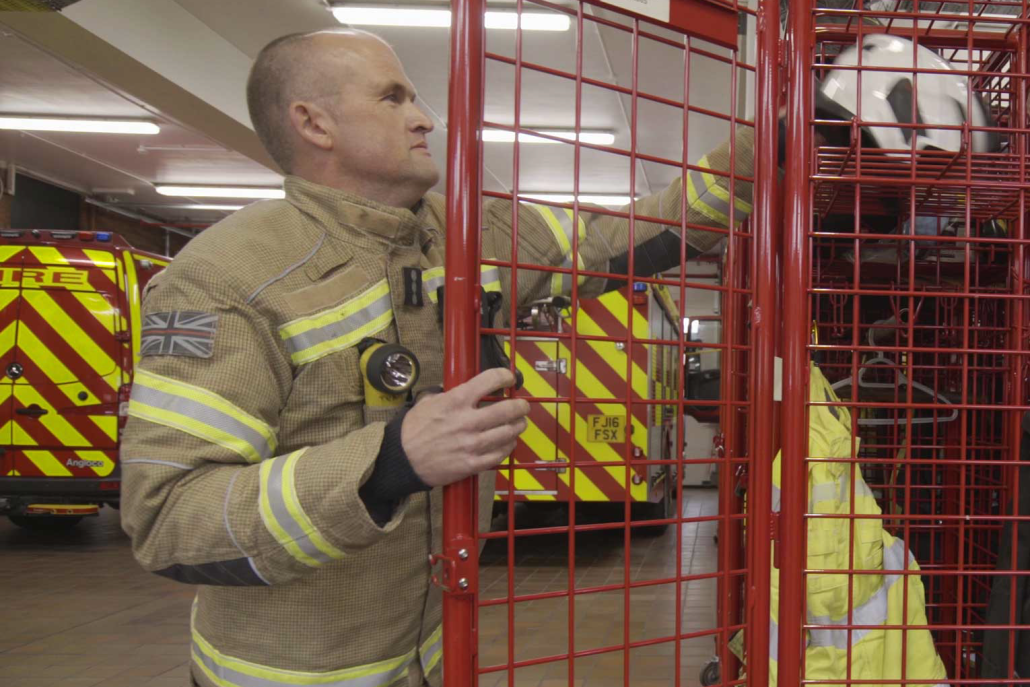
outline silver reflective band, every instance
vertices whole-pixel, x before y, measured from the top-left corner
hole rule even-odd
[[[689,170],[690,180],[698,194],[698,199],[702,204],[706,205],[714,211],[726,217],[730,217],[730,204],[716,196],[709,188],[704,179],[701,171],[694,169]],[[748,218],[749,213],[742,211],[734,206],[733,211],[733,218],[738,223],[742,222]]]
[[[423,672],[423,675],[427,676],[435,666],[442,651],[442,627],[434,631],[435,639],[427,646],[423,646],[420,652],[420,660]]]
[[[851,614],[852,618],[849,623],[847,616],[835,621],[829,616],[809,616],[808,624],[843,627],[855,625],[881,625],[886,622],[888,615],[888,595],[894,584],[904,579],[904,575],[888,575],[883,576],[882,584],[869,599],[854,608]],[[844,650],[848,648],[848,636],[850,631],[852,645],[856,644],[875,629],[871,628],[847,630],[830,627],[809,630],[809,646],[824,647],[829,646]],[[904,570],[906,556],[913,565],[914,560],[901,539],[895,539],[894,543],[883,551],[883,571]]]
[[[220,685],[232,687],[294,687],[312,685],[319,687],[386,687],[407,674],[409,665],[412,659],[410,655],[401,660],[397,665],[381,671],[369,672],[369,668],[357,667],[347,672],[353,672],[353,676],[345,676],[335,680],[325,678],[317,674],[299,674],[293,671],[282,671],[284,680],[276,680],[245,673],[220,663],[203,651],[195,638],[191,647],[194,661],[203,667],[205,673]],[[253,666],[264,673],[272,673],[274,669]],[[240,661],[229,659],[233,664],[242,664]]]
[[[168,461],[153,459],[124,459],[119,462],[123,465],[132,464],[149,464],[160,465],[175,468],[186,471],[194,470],[193,466],[184,465]]]
[[[333,321],[319,328],[309,330],[286,338],[285,343],[291,354],[295,355],[301,352],[319,345],[347,335],[371,323],[377,318],[391,312],[391,298],[388,292],[364,308],[339,320]]]
[[[324,552],[311,541],[311,533],[305,531],[289,511],[287,507],[283,493],[283,474],[288,460],[282,457],[270,462],[267,491],[268,501],[276,522],[287,534],[291,539],[306,555],[322,564],[330,563],[335,559]]]
[[[214,408],[210,405],[148,387],[138,375],[132,389],[132,400],[139,404],[181,415],[228,435],[250,446],[258,457],[265,459],[272,455],[273,449],[268,440],[257,431],[235,418]],[[160,422],[187,432],[193,434],[187,426],[177,426],[170,418],[162,418]],[[152,419],[145,415],[139,414],[145,419]]]

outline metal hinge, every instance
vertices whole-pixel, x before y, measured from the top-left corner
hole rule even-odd
[[[434,572],[431,577],[432,582],[447,594],[468,595],[475,594],[478,577],[478,548],[475,540],[464,537],[458,537],[445,550],[445,554],[430,554],[429,561],[431,569],[435,569],[438,564],[441,566],[438,574]]]

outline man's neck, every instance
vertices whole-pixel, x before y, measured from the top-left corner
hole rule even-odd
[[[384,187],[378,184],[372,183],[367,179],[357,179],[346,175],[336,174],[324,174],[314,173],[309,170],[295,170],[294,174],[310,182],[342,191],[346,193],[364,198],[383,205],[404,209],[412,209],[417,207],[422,195],[412,198],[413,194],[395,186]]]

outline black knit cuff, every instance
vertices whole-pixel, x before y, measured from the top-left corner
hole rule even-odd
[[[427,491],[432,488],[422,481],[412,467],[401,443],[401,426],[408,409],[404,408],[386,425],[382,442],[372,473],[367,480],[359,489],[359,495],[373,521],[381,527],[390,521],[397,505],[405,496],[422,491]]]

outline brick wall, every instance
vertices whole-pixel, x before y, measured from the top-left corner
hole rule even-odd
[[[120,235],[134,247],[143,250],[160,254],[166,254],[165,230],[154,226],[144,226],[141,222],[84,202],[81,208],[81,230],[109,231]],[[173,256],[180,251],[187,241],[186,237],[171,233],[171,255]]]

